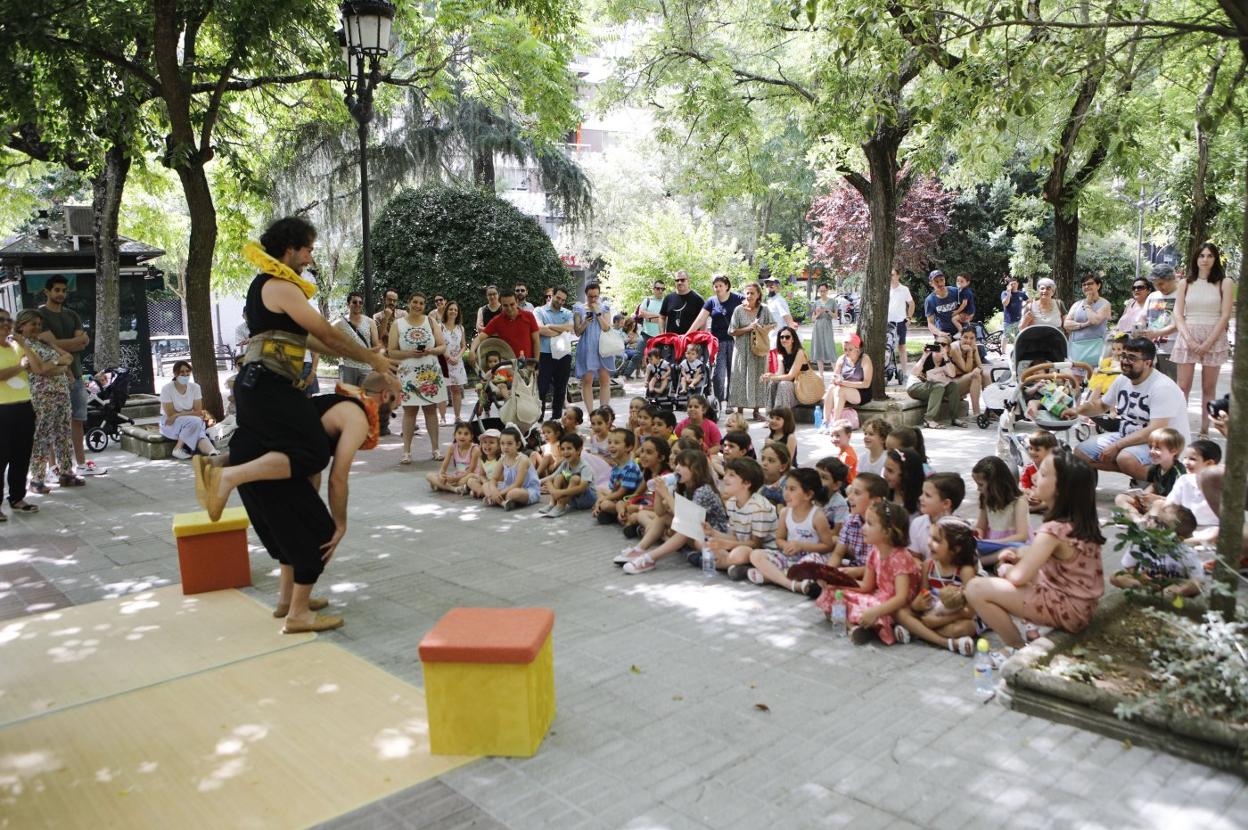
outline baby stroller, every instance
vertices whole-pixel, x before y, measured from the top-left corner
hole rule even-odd
[[[670,333],[660,334],[647,341],[644,359],[648,362],[650,353],[657,349],[672,367],[673,376],[667,393],[662,396],[647,395],[648,403],[667,409],[685,409],[689,394],[702,394],[710,401],[712,410],[707,416],[717,421],[718,402],[713,397],[713,377],[714,365],[718,350],[718,340],[707,331],[699,331],[684,335]],[[686,349],[691,344],[700,345],[707,368],[701,388],[680,393],[679,364],[684,358]]]
[[[121,437],[120,428],[121,424],[133,424],[134,420],[122,414],[122,409],[127,402],[130,379],[129,369],[125,367],[114,367],[96,375],[109,374],[110,381],[88,399],[87,419],[84,425],[84,438],[87,448],[97,453],[106,449],[110,440],[120,442]]]
[[[1014,345],[1012,378],[994,384],[984,394],[985,404],[999,399],[1004,411],[998,422],[998,454],[1018,471],[1028,464],[1027,446],[1030,434],[1041,429],[1054,433],[1071,446],[1079,440],[1077,428],[1082,427],[1078,419],[1063,419],[1041,407],[1029,415],[1029,405],[1037,399],[1028,392],[1036,385],[1049,381],[1070,388],[1069,405],[1073,405],[1081,393],[1083,382],[1080,374],[1071,369],[1084,369],[1091,375],[1091,367],[1068,360],[1068,341],[1061,330],[1051,326],[1033,326],[1021,331]]]

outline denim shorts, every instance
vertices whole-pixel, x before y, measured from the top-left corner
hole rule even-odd
[[[572,497],[569,503],[570,508],[576,510],[592,509],[597,500],[597,496],[592,481],[590,487],[580,494]]]
[[[88,396],[84,382],[80,378],[74,380],[70,387],[71,410],[71,421],[84,422],[87,420]]]
[[[1077,448],[1089,458],[1095,461],[1099,460],[1105,449],[1118,440],[1120,436],[1114,432],[1093,436],[1077,445]],[[1120,454],[1126,453],[1136,458],[1141,464],[1146,465],[1150,464],[1148,444],[1138,444],[1123,449]]]

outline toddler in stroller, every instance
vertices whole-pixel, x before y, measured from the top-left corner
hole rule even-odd
[[[130,373],[126,367],[113,367],[94,374],[93,383],[97,391],[93,390],[88,398],[87,419],[84,425],[84,442],[93,453],[105,450],[110,440],[120,442],[121,437],[120,428],[121,424],[133,424],[134,420],[121,413],[127,401]]]

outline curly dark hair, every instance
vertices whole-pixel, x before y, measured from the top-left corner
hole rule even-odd
[[[316,228],[305,219],[295,216],[289,216],[278,220],[271,224],[260,237],[260,244],[270,256],[280,259],[288,250],[303,248],[312,244],[317,237]]]

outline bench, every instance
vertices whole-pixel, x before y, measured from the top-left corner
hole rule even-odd
[[[171,458],[176,442],[161,435],[156,424],[141,425],[137,424],[124,424],[120,426],[121,434],[121,449],[150,460],[165,460]]]

